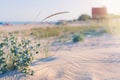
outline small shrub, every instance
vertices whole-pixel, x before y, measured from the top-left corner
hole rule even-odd
[[[7,72],[7,66],[5,58],[3,57],[4,53],[3,49],[3,45],[4,44],[0,43],[0,74],[2,74],[6,72]]]
[[[83,41],[84,39],[82,34],[74,34],[72,38],[72,41],[75,42]]]
[[[8,71],[13,70],[20,70],[18,71],[22,72],[26,74],[30,74],[33,75],[33,71],[29,69],[30,64],[33,60],[34,58],[33,56],[39,52],[39,48],[40,44],[37,44],[33,45],[30,40],[23,39],[19,41],[14,35],[10,34],[6,37],[1,37],[0,40],[0,74],[2,74]]]

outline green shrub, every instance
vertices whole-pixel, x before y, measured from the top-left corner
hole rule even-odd
[[[72,41],[75,42],[83,41],[84,39],[82,34],[74,34],[72,38]]]
[[[33,56],[39,52],[39,48],[40,44],[37,44],[33,45],[30,40],[26,40],[26,39],[19,40],[14,36],[11,34],[10,34],[6,37],[0,37],[0,74],[2,74],[8,71],[13,70],[20,70],[18,71],[22,72],[26,74],[30,74],[33,75],[33,71],[29,69],[30,64],[33,60],[34,58]]]
[[[6,72],[7,72],[7,66],[5,58],[3,57],[4,53],[3,49],[3,45],[4,44],[0,43],[0,74],[2,74]]]

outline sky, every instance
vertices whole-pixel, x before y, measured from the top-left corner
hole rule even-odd
[[[40,21],[44,19],[46,17],[54,13],[65,11],[69,11],[69,13],[58,15],[48,19],[48,21],[65,20],[71,20],[76,19],[82,14],[86,14],[91,15],[91,8],[94,7],[103,7],[103,6],[107,7],[107,9],[108,13],[113,14],[118,14],[119,16],[120,12],[120,0],[0,0],[0,21]]]

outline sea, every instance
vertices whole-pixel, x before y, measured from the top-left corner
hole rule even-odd
[[[33,24],[55,24],[57,22],[38,22],[26,21],[16,21],[12,22],[0,22],[0,26],[9,25],[20,25]]]
[[[26,22],[20,21],[16,21],[18,22],[0,22],[0,25],[18,25],[31,24],[39,24],[41,22],[32,22],[28,21]]]

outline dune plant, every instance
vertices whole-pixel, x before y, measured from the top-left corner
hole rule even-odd
[[[0,44],[0,74],[2,74],[6,72],[7,72],[7,67],[6,60],[4,56],[4,52],[5,53],[3,49],[4,46],[3,45],[5,44],[1,43]]]
[[[77,42],[85,40],[84,39],[83,35],[81,34],[75,33],[77,34],[73,34],[72,39],[73,42]]]
[[[32,44],[30,40],[22,39],[23,40],[18,40],[14,35],[10,33],[7,37],[1,37],[0,40],[1,38],[0,43],[0,64],[1,62],[0,67],[0,74],[2,74],[8,71],[13,70],[17,70],[26,74],[30,74],[33,75],[34,71],[30,70],[30,68],[29,67],[31,62],[33,61],[34,57],[35,54],[39,53],[39,50],[40,44]]]
[[[50,53],[49,49],[50,47],[50,39],[48,37],[48,33],[46,32],[42,32],[42,36],[44,39],[44,44],[41,45],[40,53],[42,54],[42,58],[46,59],[47,58],[51,56]]]

